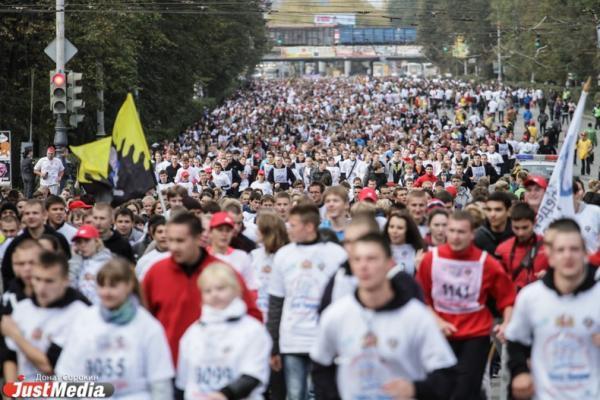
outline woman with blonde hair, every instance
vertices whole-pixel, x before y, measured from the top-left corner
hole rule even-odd
[[[216,400],[239,399],[262,399],[270,374],[269,362],[272,345],[271,339],[264,325],[248,315],[246,305],[241,298],[241,287],[233,269],[224,263],[216,262],[208,265],[199,276],[198,283],[202,298],[202,309],[199,323],[192,324],[186,331],[179,343],[179,357],[175,382],[178,398],[192,398]]]
[[[257,219],[258,237],[258,242],[262,245],[250,253],[255,274],[259,283],[258,292],[257,305],[263,314],[263,320],[267,321],[268,303],[269,293],[268,295],[269,280],[275,254],[280,248],[289,243],[289,239],[284,221],[274,212],[266,211],[260,213]]]
[[[89,308],[74,320],[55,368],[56,376],[87,376],[101,382],[111,383],[115,390],[112,398],[148,400],[173,398],[172,378],[175,374],[169,348],[163,326],[140,304],[139,289],[133,265],[123,258],[117,257],[105,263],[95,276],[98,292],[99,303]]]

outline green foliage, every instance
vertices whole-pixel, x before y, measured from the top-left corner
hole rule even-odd
[[[588,76],[595,76],[599,73],[600,53],[596,47],[597,43],[595,26],[600,22],[600,3],[596,0],[542,0],[533,2],[524,0],[471,0],[467,6],[463,0],[419,0],[418,20],[418,36],[429,58],[443,69],[455,65],[457,60],[452,58],[452,51],[443,52],[443,47],[451,49],[457,35],[463,35],[471,54],[477,56],[477,62],[484,78],[493,78],[491,64],[497,60],[497,25],[501,32],[501,48],[505,77],[512,81],[529,81],[532,74],[537,82],[551,81],[563,85],[570,72],[579,80],[583,80]]]
[[[230,2],[203,0],[201,10],[193,9],[189,1],[173,1],[169,6],[194,12],[168,13],[164,2],[143,0],[82,0],[73,5],[66,4],[65,35],[80,51],[67,65],[67,69],[83,72],[83,79],[86,120],[68,136],[70,144],[79,144],[93,139],[96,129],[97,91],[104,88],[105,127],[109,134],[119,108],[128,92],[133,92],[145,130],[158,137],[177,132],[197,119],[205,104],[220,100],[240,84],[240,77],[250,74],[267,49],[267,35],[260,2],[253,0]],[[5,13],[0,20],[0,91],[0,129],[12,129],[16,142],[26,137],[29,121],[31,71],[35,71],[35,83],[33,123],[34,139],[41,143],[51,142],[54,134],[52,114],[49,109],[49,72],[55,65],[42,51],[55,37],[55,13],[25,11],[21,13]],[[54,0],[21,0],[10,4],[24,3],[25,8],[53,10]],[[195,100],[195,90],[198,86],[209,99]],[[102,70],[103,80],[98,79]]]

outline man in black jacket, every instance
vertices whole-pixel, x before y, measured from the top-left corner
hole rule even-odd
[[[488,198],[485,204],[485,208],[486,220],[484,224],[475,231],[475,245],[481,249],[486,251],[492,255],[494,255],[497,246],[501,243],[514,235],[511,226],[509,216],[509,212],[512,202],[510,195],[504,192],[493,192]]]
[[[30,148],[26,148],[23,154],[20,167],[21,171],[21,177],[23,182],[24,188],[23,192],[26,198],[28,199],[32,197],[35,182],[34,167],[32,158],[33,156],[33,150]]]
[[[121,256],[135,263],[135,257],[131,246],[128,240],[120,235],[119,233],[113,230],[114,218],[112,207],[106,203],[96,203],[92,211],[93,223],[98,230],[106,248],[108,248],[113,254]]]
[[[2,274],[3,282],[7,283],[11,281],[15,276],[12,268],[11,261],[12,254],[17,245],[22,241],[26,239],[38,239],[45,234],[53,236],[57,238],[66,257],[70,258],[71,254],[69,244],[63,235],[44,223],[47,217],[47,213],[43,201],[36,199],[32,199],[27,201],[23,209],[22,220],[26,227],[21,234],[14,238],[6,250],[2,263]]]

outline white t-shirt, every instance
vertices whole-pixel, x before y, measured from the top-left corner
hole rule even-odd
[[[143,281],[145,275],[157,262],[169,257],[171,252],[167,251],[162,252],[155,248],[151,251],[144,255],[137,261],[136,270],[136,275],[139,281]]]
[[[77,228],[76,228],[71,225],[67,223],[64,223],[58,230],[57,228],[57,232],[63,235],[68,242],[70,244],[77,231]]]
[[[538,400],[562,399],[595,400],[600,398],[600,347],[593,344],[592,335],[600,333],[600,285],[597,281],[591,289],[579,292],[575,295],[560,295],[542,281],[537,281],[525,287],[518,293],[511,320],[505,333],[508,340],[532,347],[531,356],[531,368],[536,392],[533,399]]]
[[[45,353],[47,352],[52,343],[62,347],[66,344],[66,337],[73,328],[73,320],[81,313],[89,308],[86,304],[78,300],[76,300],[64,307],[60,307],[42,308],[35,305],[31,299],[27,298],[17,303],[13,309],[12,317],[24,337],[35,347]],[[11,350],[16,351],[17,355],[18,372],[25,376],[25,380],[33,380],[41,372],[29,361],[25,355],[11,339],[6,338],[7,347]]]
[[[55,368],[57,376],[95,376],[98,381],[112,383],[115,388],[115,398],[131,400],[151,400],[150,383],[169,380],[175,376],[171,354],[163,327],[147,310],[139,306],[133,319],[125,325],[110,324],[104,321],[98,307],[92,307],[82,312],[71,322],[68,337]]]
[[[260,385],[245,399],[260,400],[270,377],[269,359],[272,346],[272,341],[264,325],[253,318],[246,315],[234,319],[219,321],[205,321],[207,310],[203,308],[201,321],[192,324],[186,331],[179,343],[179,356],[175,386],[184,392],[185,400],[202,399],[202,395],[219,390],[231,383],[243,375],[250,376],[260,381]],[[237,299],[227,308],[239,308],[244,306],[242,300]],[[239,316],[236,312],[233,317]]]
[[[259,285],[256,281],[252,265],[252,261],[249,254],[241,250],[237,249],[229,248],[226,254],[220,254],[215,252],[211,249],[209,250],[210,254],[222,261],[232,266],[242,277],[246,285],[249,290],[257,290]]]
[[[265,180],[262,183],[257,180],[253,182],[252,182],[250,186],[251,189],[260,189],[266,196],[266,194],[271,195],[273,194],[272,187],[271,183]]]
[[[393,258],[397,266],[400,267],[400,270],[405,272],[410,275],[414,277],[416,269],[415,262],[415,258],[416,252],[414,248],[411,244],[404,244],[402,245],[392,245],[392,250]]]
[[[42,173],[42,177],[40,178],[40,186],[50,186],[59,184],[58,176],[60,172],[64,171],[64,167],[62,163],[59,158],[54,158],[51,160],[46,157],[43,157],[39,159],[34,168],[35,171],[39,171]],[[43,177],[47,173],[48,173],[47,177]]]
[[[274,254],[267,254],[264,247],[262,246],[250,252],[252,262],[252,266],[258,285],[258,294],[256,302],[257,306],[263,315],[263,321],[267,321],[268,309],[268,302],[269,294],[268,292],[271,274],[273,268]]]
[[[382,390],[382,385],[394,378],[403,378],[410,381],[424,380],[427,374],[439,369],[449,368],[456,364],[456,359],[452,350],[439,329],[433,315],[422,302],[413,299],[398,309],[375,312],[362,306],[354,295],[348,295],[329,306],[321,315],[316,342],[311,351],[310,356],[315,362],[325,365],[337,364],[337,386],[342,399],[387,399]]]
[[[579,224],[583,236],[585,240],[587,251],[594,254],[600,248],[600,207],[581,202],[579,212],[575,214],[575,221]]]
[[[279,250],[275,255],[269,288],[269,295],[280,297],[284,299],[280,328],[280,353],[309,353],[315,339],[318,316],[317,310],[320,304],[324,289],[330,279],[347,257],[345,250],[339,245],[332,243],[318,243],[307,245],[290,243]]]

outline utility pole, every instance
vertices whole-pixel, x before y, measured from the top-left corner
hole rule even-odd
[[[498,71],[498,75],[497,79],[498,83],[502,83],[502,67],[501,46],[501,37],[500,24],[498,21],[497,26],[497,55]]]
[[[106,136],[105,128],[104,111],[104,91],[103,70],[103,66],[101,62],[97,60],[96,64],[97,78],[98,85],[97,96],[99,103],[97,113],[97,130],[96,137],[102,137]]]
[[[64,25],[65,21],[64,6],[64,0],[56,0],[56,72],[64,73],[65,63],[65,34]],[[64,122],[61,114],[57,114],[56,117],[54,144],[56,148],[58,157],[62,158],[64,154],[64,150],[68,144],[67,133],[67,128]]]

